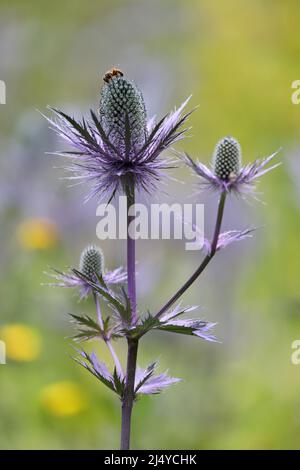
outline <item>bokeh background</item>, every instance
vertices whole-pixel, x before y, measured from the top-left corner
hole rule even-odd
[[[96,202],[83,203],[84,188],[67,188],[58,160],[44,154],[61,146],[37,110],[44,112],[49,103],[79,117],[97,108],[102,74],[116,64],[143,89],[149,115],[161,116],[192,94],[191,106],[200,105],[189,121],[193,127],[190,138],[176,146],[207,162],[219,137],[230,134],[240,139],[245,162],[267,155],[280,147],[283,166],[261,180],[262,202],[229,201],[226,208],[224,228],[231,229],[260,226],[253,239],[236,244],[218,255],[202,277],[184,297],[184,303],[201,305],[200,316],[218,322],[216,333],[221,342],[216,344],[177,335],[152,333],[142,340],[140,352],[141,366],[158,357],[162,369],[184,380],[160,396],[142,398],[134,408],[133,448],[204,449],[283,449],[300,447],[300,367],[291,363],[292,341],[300,339],[299,250],[300,220],[300,107],[291,103],[291,83],[300,77],[299,61],[300,51],[299,35],[300,5],[297,0],[223,0],[210,1],[148,0],[82,1],[0,0],[0,77],[7,85],[7,105],[0,105],[0,215],[1,221],[0,338],[7,344],[7,364],[0,367],[0,448],[5,449],[105,449],[118,447],[120,411],[119,400],[71,360],[72,348],[68,338],[73,332],[67,312],[94,314],[90,302],[78,303],[73,292],[42,286],[49,281],[44,272],[54,266],[60,269],[78,264],[79,253],[87,243],[96,242]],[[156,310],[197,266],[202,253],[186,252],[181,241],[149,241],[138,244],[138,287],[140,311]],[[168,183],[169,196],[159,195],[160,200],[205,202],[206,231],[209,235],[217,203],[213,196],[193,196],[192,177],[184,168],[173,173],[186,184]],[[124,263],[124,244],[120,241],[101,242],[108,268]],[[103,345],[92,344],[100,357],[110,362]],[[116,348],[124,359],[125,348],[121,345]]]

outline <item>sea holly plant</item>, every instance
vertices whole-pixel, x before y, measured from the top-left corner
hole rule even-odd
[[[119,193],[125,194],[127,201],[127,267],[125,272],[122,267],[109,272],[104,267],[104,257],[100,248],[93,245],[86,247],[81,254],[78,268],[74,267],[66,272],[55,270],[50,274],[55,278],[55,285],[76,288],[80,298],[90,296],[94,299],[95,311],[94,315],[82,314],[71,314],[71,319],[77,329],[73,339],[79,343],[86,341],[103,341],[109,350],[114,363],[113,371],[93,353],[89,354],[79,346],[75,360],[120,398],[122,410],[121,429],[121,449],[126,450],[130,448],[131,421],[134,403],[142,394],[157,394],[180,380],[165,373],[157,374],[155,361],[144,369],[137,366],[138,349],[142,337],[152,330],[188,335],[214,342],[216,338],[213,333],[214,323],[188,316],[197,307],[183,307],[179,302],[182,296],[198,278],[218,251],[236,241],[252,236],[252,229],[221,232],[226,199],[229,194],[255,193],[254,184],[258,178],[279,164],[270,164],[276,154],[242,167],[240,145],[233,137],[225,137],[217,144],[210,167],[195,161],[187,154],[171,158],[165,156],[165,150],[171,150],[174,143],[183,138],[187,130],[186,122],[191,112],[184,112],[187,101],[157,122],[153,119],[148,120],[142,94],[135,84],[125,78],[120,70],[113,69],[104,75],[100,98],[99,112],[90,111],[90,118],[79,121],[60,110],[51,108],[54,114],[53,118],[47,117],[52,129],[69,144],[70,149],[57,153],[67,158],[67,168],[71,173],[70,178],[83,183],[90,183],[87,199],[95,196],[99,199],[105,198],[109,202]],[[180,163],[180,159],[191,168],[192,172],[199,178],[200,188],[207,187],[218,192],[218,202],[214,232],[211,240],[205,239],[203,259],[196,270],[157,312],[139,312],[137,308],[135,239],[130,228],[134,216],[130,210],[140,193],[145,192],[151,195],[165,175],[165,171]],[[112,343],[124,339],[127,343],[127,358],[119,358]]]

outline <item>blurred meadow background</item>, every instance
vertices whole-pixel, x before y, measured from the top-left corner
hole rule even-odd
[[[168,333],[150,333],[141,343],[139,363],[143,366],[159,357],[161,371],[168,368],[171,375],[184,378],[182,382],[158,397],[141,398],[135,407],[132,447],[151,449],[277,449],[300,448],[300,367],[291,363],[291,342],[300,338],[299,249],[300,221],[300,107],[291,103],[291,82],[300,78],[300,44],[299,39],[300,3],[295,0],[215,0],[153,0],[77,1],[0,0],[0,79],[6,82],[8,104],[0,106],[0,217],[1,223],[0,337],[7,345],[7,364],[0,366],[0,449],[115,449],[119,445],[120,407],[118,400],[90,375],[71,360],[72,348],[68,338],[73,332],[66,313],[94,313],[90,302],[78,303],[74,292],[42,286],[49,281],[43,272],[55,267],[77,266],[80,252],[87,243],[101,243],[108,268],[125,263],[123,241],[96,241],[96,201],[83,204],[84,187],[68,188],[59,167],[63,162],[44,154],[63,147],[37,110],[45,112],[47,105],[56,106],[75,116],[87,115],[90,108],[97,110],[102,76],[112,65],[120,68],[143,90],[149,115],[162,116],[192,93],[190,108],[199,105],[191,117],[190,137],[176,146],[208,163],[217,140],[228,133],[240,140],[245,162],[266,156],[281,147],[282,167],[261,179],[262,201],[246,203],[232,198],[226,206],[224,229],[233,229],[260,226],[252,239],[233,245],[216,257],[203,276],[184,297],[184,303],[200,305],[202,317],[217,322],[216,333],[221,342],[216,344]],[[140,312],[156,310],[198,265],[202,253],[184,251],[184,241],[139,241],[138,248],[138,292]],[[168,183],[169,196],[157,195],[158,200],[205,203],[205,230],[210,233],[215,214],[215,196],[194,196],[193,178],[186,169],[178,169],[172,174],[186,184]],[[101,358],[110,362],[108,354],[102,345],[91,344]],[[117,350],[124,359],[122,344]]]

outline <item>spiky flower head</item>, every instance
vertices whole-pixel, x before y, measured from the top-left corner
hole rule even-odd
[[[68,158],[72,162],[66,168],[74,174],[69,178],[81,182],[91,182],[93,186],[86,199],[94,196],[103,197],[111,199],[119,189],[123,191],[128,188],[128,182],[138,190],[148,192],[155,190],[160,179],[165,176],[164,170],[175,167],[177,162],[173,159],[162,158],[161,153],[183,137],[188,128],[182,128],[190,113],[182,114],[188,99],[176,110],[167,115],[157,123],[151,118],[147,123],[144,101],[141,93],[135,85],[124,77],[122,72],[117,69],[112,69],[103,76],[104,83],[101,91],[99,117],[91,110],[91,121],[78,121],[59,110],[50,108],[55,114],[57,120],[47,118],[51,125],[53,130],[71,146],[71,150],[55,153]]]
[[[133,143],[135,147],[139,147],[144,144],[147,136],[146,117],[146,111],[144,101],[142,94],[135,84],[125,78],[119,69],[112,69],[112,71],[105,74],[104,79],[104,83],[101,90],[99,111],[100,117],[100,121],[106,134],[114,145],[115,147],[120,148],[125,145],[126,137],[132,141],[128,143],[128,148],[132,149],[131,143]]]
[[[225,137],[217,143],[213,156],[211,168],[198,161],[196,163],[187,153],[182,156],[183,161],[191,168],[196,175],[200,177],[200,184],[202,187],[221,192],[233,192],[239,194],[255,194],[255,183],[258,178],[268,172],[274,169],[282,163],[277,163],[270,166],[267,166],[274,158],[277,155],[278,151],[263,159],[258,159],[244,166],[241,165],[241,149],[237,140],[232,137]]]
[[[102,250],[98,247],[94,245],[89,245],[81,253],[79,265],[79,271],[72,269],[65,272],[53,269],[51,273],[45,273],[47,274],[56,280],[56,282],[50,285],[55,286],[73,288],[78,288],[81,299],[89,295],[93,290],[87,280],[80,275],[82,274],[97,284],[99,280],[97,276],[101,276],[103,282],[108,289],[112,285],[123,284],[127,279],[127,273],[120,267],[112,271],[105,270],[104,265],[104,256]],[[103,284],[100,285],[103,289]]]
[[[103,253],[101,249],[94,245],[88,245],[82,252],[80,257],[79,270],[87,277],[92,279],[96,276],[100,276],[102,274],[104,266],[104,258]]]
[[[241,166],[241,150],[240,145],[238,141],[232,137],[228,136],[221,139],[217,144],[215,148],[213,159],[213,167],[215,175],[221,179],[225,181],[236,178],[240,170]]]

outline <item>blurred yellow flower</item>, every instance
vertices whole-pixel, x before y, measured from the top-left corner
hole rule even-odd
[[[10,324],[3,326],[0,330],[0,339],[5,342],[6,348],[6,357],[16,361],[25,362],[35,360],[39,355],[41,348],[41,339],[39,333],[34,329],[25,325],[19,324]]]
[[[43,388],[41,392],[41,401],[44,408],[51,414],[61,417],[74,416],[86,408],[87,401],[79,386],[69,381],[63,381],[61,382],[53,383]]]
[[[57,242],[58,236],[58,232],[55,223],[49,220],[40,218],[34,218],[23,221],[19,226],[17,232],[18,239],[22,247],[29,250],[41,250],[53,247]]]

